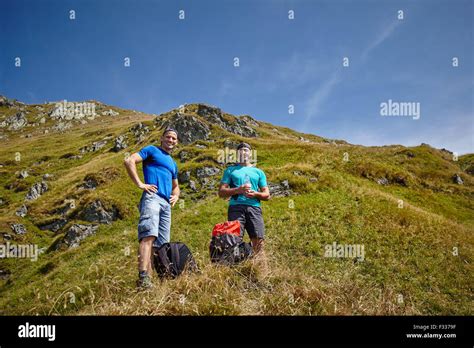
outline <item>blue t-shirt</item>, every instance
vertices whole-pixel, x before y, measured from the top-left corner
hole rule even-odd
[[[149,145],[140,150],[138,153],[143,160],[143,170],[145,183],[148,184],[156,185],[158,189],[157,194],[169,202],[172,190],[172,180],[177,179],[178,171],[177,164],[167,152],[159,147],[153,145]]]
[[[267,186],[266,176],[263,171],[254,167],[237,165],[228,167],[224,172],[221,183],[227,184],[232,188],[238,187],[245,184],[246,180],[250,181],[252,190],[259,192],[259,188],[262,188]],[[258,207],[260,206],[260,200],[256,198],[248,198],[243,195],[233,195],[230,200],[229,205],[238,205],[240,204],[253,206]]]

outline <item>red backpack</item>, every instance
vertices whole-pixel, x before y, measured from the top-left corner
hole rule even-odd
[[[212,233],[212,237],[221,236],[219,235],[226,234],[231,234],[236,236],[240,236],[240,222],[237,220],[233,221],[227,221],[223,223],[216,224],[213,229]]]
[[[250,243],[245,243],[240,235],[240,221],[227,221],[227,222],[216,224],[213,230],[209,248],[210,252],[211,262],[229,265],[238,263],[246,259],[252,255],[252,248]]]

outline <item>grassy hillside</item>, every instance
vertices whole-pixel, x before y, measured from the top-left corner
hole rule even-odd
[[[178,315],[258,314],[349,315],[473,314],[474,179],[472,154],[457,158],[447,150],[439,150],[426,145],[408,148],[401,146],[363,147],[310,135],[252,120],[246,122],[259,134],[249,138],[228,131],[198,114],[199,104],[186,105],[184,112],[209,128],[209,137],[179,147],[174,153],[180,172],[188,171],[197,188],[193,190],[188,182],[181,184],[182,199],[173,209],[171,239],[189,244],[202,272],[166,281],[154,279],[155,287],[151,292],[137,292],[135,288],[137,273],[137,206],[141,192],[130,182],[122,163],[124,158],[147,144],[158,144],[163,123],[174,118],[177,110],[156,116],[98,104],[98,112],[112,110],[119,115],[98,117],[86,122],[75,121],[65,130],[52,129],[59,122],[50,117],[54,104],[0,106],[0,123],[23,109],[28,125],[18,129],[1,128],[0,231],[3,244],[36,244],[43,251],[36,262],[27,259],[7,258],[0,260],[0,314],[84,314],[127,315],[131,314]],[[233,268],[210,265],[208,245],[213,224],[226,220],[226,202],[216,197],[217,184],[226,165],[217,163],[218,151],[240,140],[249,141],[257,151],[257,163],[273,185],[288,181],[288,196],[274,197],[263,205],[266,228],[267,268],[261,260],[249,261]],[[87,207],[98,200],[117,216],[109,224],[96,222],[98,230],[74,248],[55,248],[73,223],[88,224]],[[364,259],[325,257],[326,246],[334,243],[364,246]],[[44,180],[49,188],[36,200],[24,201],[31,186]],[[196,169],[207,167],[220,168],[220,174],[200,179]],[[126,135],[128,147],[117,152],[111,151],[119,135]],[[25,226],[26,234],[15,234],[10,226],[16,223]],[[223,113],[226,124],[233,125],[242,118]],[[94,151],[80,150],[106,139],[105,145]],[[29,211],[23,218],[15,213],[24,203]],[[29,176],[21,178],[21,170],[27,170]],[[59,228],[44,228],[56,222]],[[456,183],[455,174],[463,183]]]

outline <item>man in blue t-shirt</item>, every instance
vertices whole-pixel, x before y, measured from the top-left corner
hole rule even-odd
[[[257,253],[261,251],[263,247],[264,233],[264,224],[260,202],[262,200],[268,200],[270,196],[265,174],[263,171],[253,166],[250,162],[251,146],[246,143],[242,143],[237,146],[238,158],[238,164],[227,168],[224,173],[221,182],[218,193],[220,197],[225,198],[230,197],[228,212],[228,221],[238,220],[241,225],[241,233],[242,237],[245,229],[251,240],[254,252]]]
[[[177,131],[171,128],[167,128],[162,135],[160,147],[150,145],[143,148],[137,153],[133,154],[124,161],[128,173],[135,185],[143,191],[139,206],[140,218],[138,225],[139,255],[139,279],[137,283],[139,288],[151,288],[150,274],[151,270],[152,245],[158,247],[170,241],[171,215],[171,207],[175,205],[179,198],[180,191],[178,185],[178,171],[176,163],[172,158],[170,154],[177,144],[178,140]],[[135,165],[143,161],[144,184],[140,179]]]

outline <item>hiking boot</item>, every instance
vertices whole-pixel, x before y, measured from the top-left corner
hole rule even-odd
[[[138,290],[147,290],[153,287],[153,285],[150,276],[147,274],[143,275],[140,275],[138,280],[137,281],[137,286]]]

